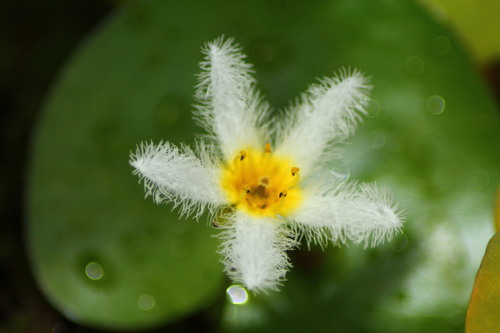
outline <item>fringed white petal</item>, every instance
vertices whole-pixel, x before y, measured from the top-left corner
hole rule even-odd
[[[300,100],[300,104],[286,113],[287,122],[283,128],[277,130],[278,144],[277,153],[292,156],[300,168],[302,175],[308,174],[319,164],[332,155],[324,151],[332,147],[332,143],[340,142],[352,134],[357,122],[361,119],[360,114],[364,114],[368,100],[367,93],[370,89],[366,78],[357,70],[352,71],[342,70],[340,75],[332,78],[325,78],[318,84],[312,85]]]
[[[203,72],[199,75],[198,89],[195,97],[200,102],[195,112],[196,120],[217,140],[226,160],[231,160],[238,151],[245,147],[252,146],[262,146],[264,140],[269,140],[263,134],[266,129],[262,126],[269,108],[259,96],[254,87],[255,81],[251,74],[251,65],[242,61],[245,57],[241,52],[241,48],[230,39],[220,38],[208,44],[203,50],[206,56],[204,61],[199,64]]]
[[[249,289],[255,291],[265,291],[271,289],[277,289],[291,265],[285,250],[293,248],[297,242],[291,237],[290,232],[283,223],[278,220],[270,218],[255,218],[243,213],[237,213],[232,217],[232,221],[219,236],[222,241],[221,247],[222,261],[225,266],[225,271],[234,282],[243,284]]]
[[[319,187],[314,191],[305,192],[305,199],[302,205],[293,215],[289,216],[292,228],[297,232],[305,236],[308,243],[317,243],[324,246],[329,240],[336,244],[345,243],[348,239],[357,244],[362,243],[365,247],[374,247],[386,240],[390,240],[395,234],[399,233],[402,226],[402,220],[396,206],[391,203],[391,198],[383,189],[379,190],[373,184],[349,185],[339,183],[337,186],[332,186],[328,189]]]
[[[219,170],[211,164],[207,151],[202,143],[197,145],[204,163],[198,159],[190,148],[186,147],[178,148],[167,142],[156,145],[149,143],[142,143],[130,157],[130,163],[135,169],[134,173],[139,175],[144,183],[146,196],[151,196],[156,203],[167,202],[173,202],[175,206],[181,206],[181,215],[194,213],[197,218],[202,214],[205,208],[212,208],[219,205],[225,204],[225,199],[218,183],[219,179]]]

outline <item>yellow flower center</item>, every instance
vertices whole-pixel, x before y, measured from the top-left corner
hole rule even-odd
[[[262,216],[270,216],[274,217],[278,215],[285,216],[292,210],[297,207],[301,200],[302,196],[301,190],[297,185],[299,181],[299,168],[293,165],[289,158],[282,157],[273,155],[271,151],[271,145],[267,143],[263,152],[253,149],[247,149],[240,151],[238,155],[233,159],[232,163],[228,163],[224,168],[221,179],[221,185],[227,195],[230,202],[248,213],[253,215]]]

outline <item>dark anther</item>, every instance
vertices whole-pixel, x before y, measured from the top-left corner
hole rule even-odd
[[[243,150],[239,152],[240,154],[240,161],[243,161],[247,156],[247,155],[246,151],[243,151]]]

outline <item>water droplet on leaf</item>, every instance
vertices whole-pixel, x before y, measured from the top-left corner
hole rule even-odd
[[[95,262],[90,262],[86,265],[85,269],[85,273],[88,278],[92,280],[99,280],[103,277],[104,273],[104,271],[102,267],[99,263]]]
[[[445,111],[445,102],[444,98],[438,95],[432,95],[434,96],[430,96],[427,100],[426,105],[428,112],[434,115],[438,115]]]
[[[411,56],[405,60],[405,67],[407,71],[407,72],[413,75],[417,75],[423,72],[424,68],[424,62],[422,58],[417,56]]]
[[[451,44],[450,39],[444,36],[438,36],[433,39],[432,44],[433,47],[436,53],[440,55],[444,55],[448,53],[451,47]]]
[[[246,289],[241,286],[237,285],[231,285],[226,291],[229,301],[233,304],[245,304],[248,300],[248,294],[246,290]]]
[[[137,304],[140,309],[145,311],[150,310],[155,307],[156,302],[153,296],[146,294],[144,294],[140,296],[137,301]]]

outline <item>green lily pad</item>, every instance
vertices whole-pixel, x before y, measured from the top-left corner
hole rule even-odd
[[[355,247],[292,253],[294,266],[281,293],[253,297],[244,305],[227,305],[223,319],[227,330],[269,331],[422,332],[428,331],[451,332],[460,330],[474,276],[491,230],[490,220],[494,189],[499,180],[500,154],[496,146],[500,139],[500,126],[493,102],[459,43],[424,11],[410,1],[388,0],[286,2],[258,0],[237,2],[227,1],[171,2],[157,0],[131,2],[97,31],[68,65],[47,104],[34,140],[32,170],[30,180],[28,240],[33,266],[40,285],[54,305],[74,320],[90,325],[112,328],[144,328],[176,320],[222,297],[221,268],[217,262],[216,243],[205,224],[180,221],[170,206],[155,206],[143,193],[128,165],[128,154],[141,140],[192,142],[193,133],[203,132],[189,119],[201,45],[223,34],[236,37],[255,66],[259,86],[274,107],[283,108],[319,76],[329,76],[341,66],[354,66],[373,78],[373,100],[367,118],[346,150],[345,163],[332,165],[336,172],[352,174],[352,178],[385,184],[406,210],[407,221],[403,236],[372,252]]]

